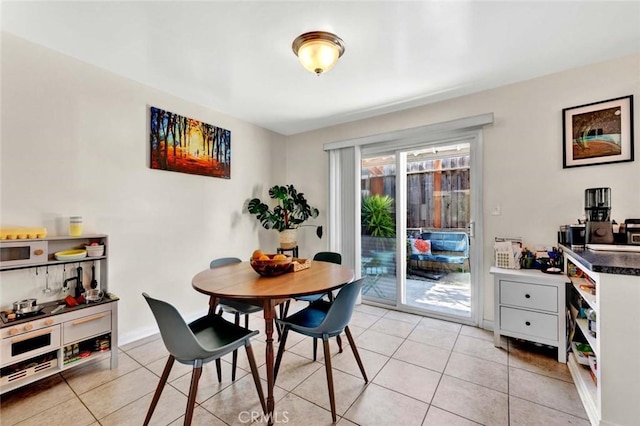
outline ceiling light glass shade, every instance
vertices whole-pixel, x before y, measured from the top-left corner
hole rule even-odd
[[[341,57],[345,50],[343,41],[337,36],[331,33],[319,31],[314,31],[303,34],[296,38],[293,43],[292,48],[294,52],[298,57],[302,65],[308,70],[318,75],[328,71],[334,67],[339,57]]]

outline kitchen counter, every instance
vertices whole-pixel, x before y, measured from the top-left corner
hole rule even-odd
[[[560,246],[563,251],[572,255],[580,260],[582,264],[594,272],[617,275],[623,275],[640,276],[640,253],[633,252],[596,251],[591,249],[577,248],[572,249],[565,246]]]

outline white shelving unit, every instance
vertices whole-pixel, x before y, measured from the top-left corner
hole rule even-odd
[[[596,286],[596,296],[581,289],[580,285],[588,282],[587,278],[571,278],[574,290],[596,313],[596,338],[590,335],[586,319],[578,319],[577,324],[595,353],[598,363],[598,380],[596,384],[590,374],[589,367],[579,364],[574,353],[569,353],[568,366],[579,394],[592,425],[637,425],[640,418],[640,362],[638,358],[640,351],[640,322],[637,318],[637,312],[640,305],[640,277],[631,275],[623,275],[593,272],[590,265],[577,256],[564,252],[565,262],[571,262],[583,271]]]

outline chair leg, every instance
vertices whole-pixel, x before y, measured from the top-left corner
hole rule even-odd
[[[220,384],[222,381],[221,362],[220,358],[215,360],[216,365],[216,369],[218,381]],[[222,307],[219,307],[218,310],[217,314],[218,316],[222,316],[223,315],[223,311]]]
[[[280,304],[279,307],[279,318],[282,319],[286,318],[289,309],[290,299],[285,302]],[[280,341],[282,337],[282,327],[284,326],[280,326],[276,325],[276,330],[278,334],[278,341]]]
[[[323,338],[324,355],[325,359],[325,365],[328,387],[329,395],[332,417],[333,422],[336,423],[336,414],[335,397],[333,381],[330,350],[328,338]]]
[[[198,367],[194,366],[192,374],[191,384],[187,403],[187,407],[185,416],[184,425],[187,426],[191,425],[197,393],[198,385],[199,381],[202,371],[202,367],[201,362]]]
[[[232,358],[232,381],[235,381],[238,353],[237,349],[233,351]],[[237,326],[239,326],[240,320],[240,314],[241,313],[237,312],[234,314],[235,324]]]
[[[155,392],[150,406],[143,424],[145,426],[149,424],[150,420],[159,400],[164,387],[166,383],[171,370],[174,363],[175,359],[172,355],[169,355],[168,359],[159,382]]]
[[[287,338],[289,330],[285,325],[282,333],[282,337],[280,342],[278,351],[274,367],[274,386],[275,384],[280,365],[285,348]]]
[[[264,396],[263,390],[258,371],[253,351],[249,342],[245,347],[251,370],[254,381],[258,394],[263,411],[266,416],[267,413],[267,407]]]
[[[345,333],[348,339],[350,346],[352,349],[354,356],[366,383],[368,382],[368,379],[362,362],[353,338],[349,328],[347,325],[345,328]]]
[[[249,315],[245,314],[245,329],[249,330]]]
[[[284,304],[280,304],[283,309],[281,311],[281,319],[285,319],[288,314],[289,309],[290,305],[290,300],[287,300]],[[282,306],[283,305],[285,306]]]
[[[277,334],[277,341],[279,342],[281,338],[282,326],[281,326],[276,323],[274,323],[274,328]],[[278,314],[278,310],[277,312],[274,308],[274,319],[277,319],[282,317],[282,312],[283,308],[281,303],[279,306],[280,316]]]
[[[341,353],[343,352],[342,341],[341,336],[337,334],[336,339],[339,349],[339,353]]]
[[[313,361],[315,362],[317,359],[317,346],[318,340],[317,338],[313,338]]]
[[[216,365],[216,369],[218,381],[220,383],[222,382],[221,371],[221,361],[219,358],[215,360]]]

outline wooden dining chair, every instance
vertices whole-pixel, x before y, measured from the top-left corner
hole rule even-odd
[[[316,261],[322,261],[337,264],[341,264],[342,260],[341,254],[336,252],[319,252],[314,255],[313,260]],[[320,293],[309,295],[296,297],[293,299],[300,301],[305,301],[310,303],[322,299],[326,294],[330,301],[334,300],[332,291],[327,293]],[[285,318],[288,314],[290,304],[289,300],[280,305],[280,318]],[[316,361],[317,357],[317,339],[314,339],[313,344],[313,360]],[[337,334],[336,339],[339,348],[339,352],[343,353],[341,336]]]
[[[328,302],[321,299],[311,303],[308,307],[284,319],[276,319],[277,323],[282,326],[282,335],[274,368],[274,382],[276,381],[278,372],[285,349],[286,342],[289,330],[318,339],[322,339],[323,343],[327,381],[333,422],[336,422],[335,398],[329,344],[329,338],[336,336],[343,332],[346,334],[351,348],[364,380],[368,384],[368,379],[354,340],[348,325],[353,313],[355,304],[362,287],[363,279],[359,279],[342,287],[338,294],[333,302]]]
[[[245,315],[245,329],[249,330],[249,314],[259,312],[263,309],[262,307],[239,301],[230,299],[220,299],[218,305],[219,308],[217,313],[220,317],[226,312],[234,315],[234,321],[235,325],[240,325],[240,315]],[[241,259],[233,257],[226,257],[212,260],[210,264],[210,268],[215,268],[238,263],[242,263]],[[232,357],[232,381],[235,381],[237,365],[237,350],[234,350]],[[219,383],[222,381],[221,362],[218,358],[216,361],[216,370]]]
[[[217,315],[207,315],[187,324],[174,306],[166,302],[150,297],[147,293],[142,293],[150,307],[158,325],[163,342],[170,354],[155,392],[144,422],[145,426],[149,424],[175,361],[192,366],[192,374],[185,416],[184,425],[191,425],[198,386],[204,364],[213,360],[218,360],[223,356],[244,346],[246,351],[257,392],[264,414],[267,409],[250,339],[259,333],[256,331],[251,331],[232,323]]]

